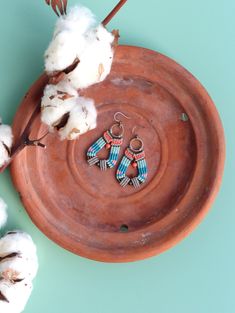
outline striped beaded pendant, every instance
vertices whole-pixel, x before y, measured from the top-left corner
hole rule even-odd
[[[130,145],[126,150],[119,166],[116,173],[116,177],[122,187],[129,185],[133,186],[134,188],[138,188],[146,181],[148,173],[147,165],[145,155],[143,142],[139,137],[135,137],[137,138],[132,139]],[[131,178],[126,175],[127,170],[130,165],[134,166],[133,167],[138,169],[138,174],[135,178]],[[141,144],[140,148],[136,149],[132,146],[132,142],[138,140]]]
[[[110,130],[108,130],[94,143],[90,147],[87,152],[87,161],[90,166],[96,165],[99,166],[102,171],[103,171],[107,170],[107,168],[112,168],[116,165],[118,158],[120,150],[120,148],[123,142],[123,128],[122,124],[118,123],[113,125]],[[97,155],[104,147],[111,150],[109,154],[108,159],[100,159]],[[121,129],[121,133],[117,135],[114,135],[113,131],[114,127],[117,127]]]

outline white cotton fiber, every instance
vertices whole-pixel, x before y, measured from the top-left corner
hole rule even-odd
[[[53,38],[45,54],[45,68],[47,72],[61,71],[66,68],[73,63],[76,58],[81,54],[84,49],[86,45],[86,35],[87,31],[93,27],[95,23],[95,19],[93,14],[87,7],[77,6],[72,8],[68,14],[60,17],[56,25]]]
[[[0,167],[4,165],[9,159],[9,152],[12,146],[13,138],[12,130],[10,126],[2,124],[0,119]]]
[[[80,61],[76,68],[72,72],[67,75],[67,80],[70,80],[72,85],[76,88],[86,88],[92,85],[103,81],[107,76],[110,72],[113,60],[113,51],[112,44],[114,40],[114,36],[109,32],[101,25],[96,28],[91,30],[87,35],[87,44],[85,49],[79,56]]]
[[[32,238],[27,233],[20,231],[11,231],[13,232],[8,232],[4,237],[0,239],[0,256],[6,255],[15,252],[26,255],[33,256],[35,259],[36,253],[36,247],[32,240]]]
[[[33,279],[36,275],[38,268],[38,264],[36,251],[36,247],[32,240],[30,236],[24,232],[18,231],[14,231],[6,234],[0,241],[0,256],[5,256],[13,253],[17,253],[17,257],[8,259],[0,263],[0,273],[5,269],[10,268],[15,271],[19,272],[19,277],[25,279]]]
[[[20,282],[13,284],[5,280],[1,280],[0,283],[0,289],[1,295],[2,293],[7,300],[7,301],[0,300],[0,312],[3,313],[19,313],[23,312],[33,289],[31,281],[24,280]]]
[[[44,93],[41,104],[41,119],[43,123],[47,124],[51,128],[58,125],[64,115],[72,110],[76,103],[78,95],[77,91],[65,82],[61,82],[56,85],[47,85],[45,88]]]
[[[36,247],[29,235],[21,231],[13,231],[7,233],[4,237],[0,239],[0,312],[9,313],[19,313],[23,311],[31,293],[32,289],[32,280],[36,275],[38,268],[38,263],[36,251]]]
[[[61,140],[62,139],[73,140],[78,138],[79,136],[96,127],[97,112],[95,108],[94,102],[93,100],[81,97],[79,97],[78,96],[76,105],[70,112],[69,118],[65,127],[61,128],[59,132]]]
[[[42,122],[48,125],[50,129],[52,129],[59,124],[65,114],[68,113],[69,117],[67,122],[65,126],[59,130],[59,134],[61,139],[67,139],[72,140],[78,138],[78,136],[96,127],[96,122],[97,114],[93,100],[81,97],[79,95],[76,90],[71,87],[64,81],[56,85],[47,85],[44,91],[44,95],[42,99],[41,108],[41,118]]]
[[[7,220],[7,206],[3,199],[0,198],[0,229],[4,226]]]

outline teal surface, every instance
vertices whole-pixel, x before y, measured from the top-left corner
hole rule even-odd
[[[46,238],[31,222],[24,210],[12,185],[9,172],[4,173],[0,178],[0,194],[8,204],[10,216],[6,229],[19,228],[29,232],[37,244],[40,264],[40,270],[34,282],[34,291],[26,308],[25,313],[144,313],[235,313],[235,250],[234,246],[235,234],[234,160],[235,136],[234,128],[235,120],[235,17],[235,0],[163,0],[148,0],[144,1],[130,0],[110,25],[110,29],[120,28],[122,43],[147,47],[162,52],[180,63],[195,75],[207,89],[216,104],[224,125],[227,144],[227,157],[225,173],[222,188],[212,209],[206,218],[193,234],[171,250],[159,256],[140,262],[125,264],[105,264],[80,258],[62,249]],[[11,123],[19,103],[27,89],[43,70],[43,54],[51,37],[53,26],[56,18],[42,0],[11,0],[1,1],[0,18],[0,112],[5,122]],[[88,6],[102,19],[115,4],[116,0],[82,0]],[[78,2],[70,0],[70,5]]]

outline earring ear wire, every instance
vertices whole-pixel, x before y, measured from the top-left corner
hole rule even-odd
[[[130,117],[121,112],[116,112],[114,115],[114,121],[115,121],[120,124],[121,124],[121,120],[117,118],[117,115],[121,115],[127,119],[132,119]]]
[[[113,124],[109,130],[105,131],[102,137],[101,137],[91,146],[90,147],[87,152],[87,161],[90,166],[96,165],[100,167],[101,170],[107,170],[107,168],[112,168],[116,165],[118,158],[120,150],[120,148],[123,142],[124,128],[124,127],[120,119],[116,118],[119,114],[126,118],[126,119],[130,119],[131,118],[121,112],[117,112],[114,114],[114,118],[115,124]],[[110,149],[110,151],[108,159],[101,159],[96,155],[105,147],[106,149]],[[118,128],[119,132],[115,134],[115,127]]]
[[[146,128],[143,126],[137,125],[139,126],[135,125],[132,130],[132,135],[137,138],[139,137],[137,133],[137,132],[134,131],[139,127],[140,128]]]

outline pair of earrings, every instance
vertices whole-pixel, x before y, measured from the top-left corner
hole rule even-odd
[[[101,137],[94,143],[90,147],[87,152],[87,161],[90,166],[97,165],[103,172],[109,168],[113,168],[117,163],[120,151],[121,146],[123,143],[124,127],[121,121],[117,119],[117,115],[120,114],[129,119],[127,116],[120,112],[117,112],[114,116],[115,125],[114,123],[109,130],[105,131],[102,137]],[[126,149],[119,165],[116,172],[116,178],[122,187],[129,185],[134,186],[132,187],[137,188],[146,181],[148,172],[144,149],[144,144],[142,139],[136,134],[131,140],[128,147]],[[96,155],[104,148],[111,150],[107,159],[101,159]],[[128,177],[127,174],[128,167],[131,165],[139,171],[136,177]]]

